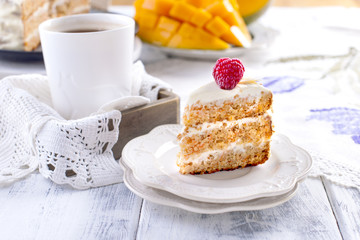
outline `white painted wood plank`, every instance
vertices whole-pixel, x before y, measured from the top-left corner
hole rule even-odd
[[[308,179],[302,183],[296,196],[289,201],[277,207],[259,211],[236,212],[213,215],[209,215],[192,213],[180,209],[163,206],[146,201],[144,201],[140,221],[137,239],[206,239],[308,239],[342,239],[336,223],[331,207],[320,179]]]
[[[104,187],[81,191],[65,186],[59,186],[44,178],[40,174],[35,174],[27,179],[16,183],[6,188],[0,188],[0,239],[135,239],[136,233],[142,200],[130,192],[123,183]]]
[[[356,239],[360,239],[360,190],[353,188],[347,188],[340,186],[334,184],[329,181],[324,179],[323,181],[331,204],[341,232],[343,239],[347,240]]]

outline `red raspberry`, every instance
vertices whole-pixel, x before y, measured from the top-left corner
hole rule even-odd
[[[213,76],[215,80],[215,82],[219,85],[221,89],[230,90],[236,87],[236,86],[242,78],[245,70],[243,65],[239,59],[233,58],[235,59],[227,58],[220,58],[222,59],[218,59],[213,69]]]

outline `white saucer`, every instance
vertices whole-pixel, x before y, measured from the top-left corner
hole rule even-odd
[[[266,163],[258,166],[234,170],[202,175],[184,175],[180,174],[176,162],[176,156],[179,151],[179,147],[175,138],[182,128],[180,125],[163,125],[154,129],[148,134],[131,140],[124,148],[122,154],[123,160],[132,171],[135,178],[140,182],[145,185],[172,193],[180,197],[203,202],[214,203],[237,203],[259,198],[277,196],[288,192],[295,187],[298,181],[302,180],[310,170],[312,163],[311,157],[307,152],[291,143],[288,138],[283,135],[277,134],[273,136],[272,143],[271,157]]]
[[[298,184],[295,185],[293,189],[286,193],[279,196],[254,199],[249,201],[234,203],[210,203],[195,201],[183,198],[165,191],[149,187],[139,182],[134,176],[130,168],[124,163],[123,159],[120,159],[120,164],[124,171],[124,182],[128,189],[140,197],[157,204],[180,208],[192,212],[204,214],[214,214],[237,211],[242,211],[259,210],[277,206],[291,199],[295,195],[298,188]]]

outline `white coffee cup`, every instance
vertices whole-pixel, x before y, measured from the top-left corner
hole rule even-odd
[[[39,26],[39,30],[43,54],[46,70],[49,80],[50,89],[54,108],[66,119],[76,119],[88,116],[92,113],[96,112],[101,106],[115,99],[131,95],[132,65],[132,57],[134,41],[134,31],[135,23],[133,19],[129,17],[113,14],[107,14],[95,13],[93,14],[84,14],[69,16],[48,20],[44,22]]]

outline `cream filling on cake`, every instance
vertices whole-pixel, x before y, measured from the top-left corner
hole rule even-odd
[[[49,8],[50,15],[54,16],[55,15],[57,14],[57,8],[60,6],[62,6],[66,4],[66,5],[68,4],[70,0],[51,0],[50,3],[50,10]]]
[[[248,97],[256,99],[260,98],[264,92],[269,92],[269,90],[257,83],[253,80],[244,79],[238,84],[237,84],[235,88],[231,90],[223,90],[213,81],[201,87],[193,92],[188,99],[187,105],[191,106],[198,103],[204,105],[208,103],[213,102],[217,105],[222,105],[223,102],[227,100],[232,100],[237,95],[244,97]]]
[[[80,13],[88,12],[90,9],[89,5],[83,5],[73,8],[71,14],[75,14]]]
[[[200,125],[197,125],[196,128],[189,128],[187,134],[183,137],[187,136],[191,136],[195,134],[199,135],[208,130],[212,130],[216,128],[222,128],[226,123],[226,128],[230,128],[237,125],[240,126],[247,123],[257,122],[261,121],[265,118],[264,117],[270,116],[271,112],[269,109],[265,114],[255,117],[242,118],[242,119],[232,121],[228,121],[226,120],[213,123],[204,123]]]
[[[8,0],[0,0],[0,49],[18,50],[22,50],[24,47],[24,42],[23,38],[24,34],[24,28],[23,23],[21,19],[21,6],[22,0],[6,1]]]
[[[179,156],[179,162],[182,163],[187,163],[200,164],[203,162],[212,161],[208,158],[211,154],[215,159],[219,157],[226,151],[230,151],[230,150],[236,153],[245,153],[247,149],[255,146],[253,143],[239,144],[235,142],[230,144],[227,148],[223,149],[219,149],[207,151],[190,157],[187,159],[185,159],[181,156]],[[256,147],[260,148],[264,147],[267,141],[265,140],[260,143],[260,144],[256,145]]]

